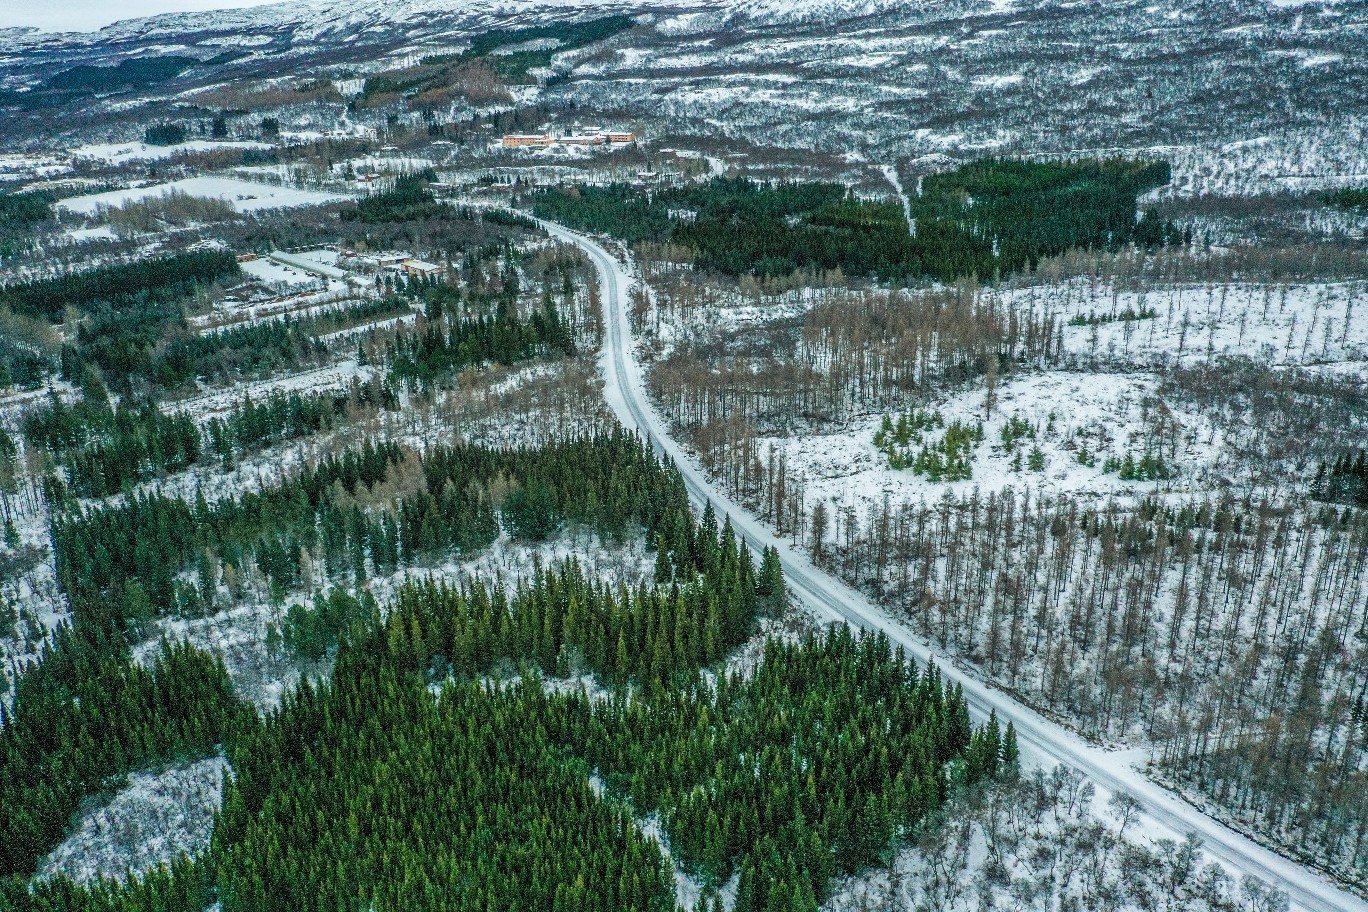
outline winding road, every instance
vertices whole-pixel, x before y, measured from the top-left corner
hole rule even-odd
[[[935,661],[946,680],[961,685],[972,714],[983,720],[993,710],[1001,721],[1014,723],[1024,760],[1051,767],[1061,763],[1082,773],[1096,785],[1103,801],[1109,793],[1126,792],[1139,801],[1145,814],[1144,831],[1152,837],[1180,841],[1191,832],[1203,841],[1205,853],[1237,878],[1251,875],[1287,893],[1292,908],[1314,912],[1368,912],[1368,902],[1345,891],[1316,872],[1275,853],[1207,815],[1154,782],[1133,765],[1134,756],[1098,748],[955,664],[953,658],[932,648],[854,589],[820,570],[786,540],[776,537],[759,519],[712,487],[704,471],[669,437],[666,426],[649,403],[640,367],[634,357],[625,294],[632,281],[619,262],[594,240],[553,223],[541,223],[552,236],[584,249],[599,272],[605,331],[601,362],[607,401],[625,426],[639,430],[661,454],[676,463],[692,498],[700,504],[710,501],[719,515],[728,515],[738,535],[757,551],[770,546],[778,550],[790,589],[809,607],[830,619],[868,630],[880,630],[920,663]]]

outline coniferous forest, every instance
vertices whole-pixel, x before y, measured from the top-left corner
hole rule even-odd
[[[1076,248],[1116,249],[1131,244],[1151,247],[1185,242],[1183,232],[1151,211],[1136,221],[1137,195],[1168,182],[1167,164],[1117,160],[1046,164],[1003,159],[984,159],[927,179],[905,215],[898,203],[858,199],[843,185],[805,182],[769,184],[721,176],[701,185],[660,190],[647,195],[622,185],[538,190],[530,199],[536,215],[582,229],[606,233],[630,242],[666,242],[686,249],[696,267],[729,275],[776,276],[803,271],[841,270],[848,275],[903,282],[932,278],[947,282],[969,276],[983,280],[1037,266],[1040,260]]]
[[[960,787],[1015,770],[1012,731],[971,727],[963,699],[931,669],[914,669],[883,640],[839,631],[791,645],[770,644],[755,675],[700,676],[751,635],[758,616],[780,610],[786,596],[776,554],[755,559],[709,508],[695,523],[678,476],[629,435],[619,435],[532,450],[436,448],[418,457],[391,443],[370,444],[309,468],[275,488],[209,503],[150,496],[64,513],[53,526],[61,583],[75,607],[75,622],[22,678],[0,742],[6,805],[29,809],[4,821],[4,871],[23,876],[54,842],[80,798],[132,768],[224,750],[234,769],[208,854],[123,885],[6,881],[6,903],[16,909],[199,909],[214,900],[224,909],[455,908],[673,909],[669,862],[632,820],[658,811],[682,864],[716,887],[739,873],[737,909],[815,909],[836,874],[864,867]],[[287,613],[283,640],[294,651],[337,655],[330,680],[304,684],[265,718],[233,697],[221,664],[192,647],[166,645],[152,669],[129,663],[130,633],[161,612],[195,610],[181,569],[209,580],[233,563],[255,563],[273,587],[297,589],[301,552],[313,551],[344,581],[487,545],[502,526],[523,537],[543,537],[563,523],[589,526],[605,537],[643,534],[656,550],[654,586],[604,587],[569,560],[513,587],[409,582],[389,606],[339,593]],[[592,673],[604,694],[542,689],[540,678]],[[392,497],[369,509],[336,505],[388,482]],[[49,417],[41,433],[57,436],[66,422]],[[416,489],[394,484],[396,474],[413,476]]]

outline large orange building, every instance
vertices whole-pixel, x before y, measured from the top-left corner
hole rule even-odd
[[[502,137],[502,146],[506,148],[529,147],[542,147],[550,145],[553,140],[548,134],[507,134]]]
[[[635,134],[627,131],[604,131],[598,128],[586,128],[567,135],[541,134],[507,134],[502,137],[501,146],[506,149],[517,148],[543,148],[556,144],[581,145],[629,144],[636,141]]]

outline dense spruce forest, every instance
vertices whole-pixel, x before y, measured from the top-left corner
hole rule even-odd
[[[962,697],[942,685],[934,667],[918,674],[879,637],[854,638],[844,627],[795,645],[771,644],[753,678],[724,677],[713,687],[687,673],[642,660],[669,653],[680,633],[666,618],[643,612],[639,653],[619,634],[616,650],[643,668],[642,687],[616,689],[604,700],[576,692],[546,693],[535,675],[507,684],[482,683],[470,675],[505,654],[536,662],[538,630],[594,603],[594,587],[569,564],[519,595],[525,609],[502,611],[501,594],[477,588],[458,593],[423,586],[403,594],[403,610],[368,616],[350,628],[329,683],[303,686],[267,719],[239,711],[219,726],[234,771],[208,856],[165,873],[82,891],[64,880],[3,885],[10,909],[199,909],[215,899],[224,909],[487,908],[490,901],[569,909],[673,909],[667,860],[630,822],[632,816],[659,807],[684,861],[715,886],[739,870],[738,910],[815,910],[834,874],[868,865],[955,790],[990,777],[1015,775],[1016,747],[1011,729],[971,729]],[[711,538],[717,568],[750,558]],[[464,671],[432,660],[440,649],[469,660]],[[606,797],[595,797],[589,776],[601,773]],[[426,686],[455,672],[438,697]],[[393,810],[410,807],[399,827]]]
[[[1368,210],[1368,188],[1345,188],[1324,194],[1325,201],[1332,205],[1338,206],[1347,209]]]
[[[56,321],[62,319],[66,307],[74,307],[83,312],[94,313],[103,308],[114,310],[142,309],[165,300],[183,297],[193,289],[238,275],[238,268],[235,257],[230,251],[202,250],[157,259],[100,267],[55,278],[8,285],[0,289],[0,302],[6,303],[17,312],[40,316]]]
[[[584,524],[607,536],[628,534],[628,527],[656,532],[680,548],[679,568],[693,567],[694,531],[672,531],[689,511],[677,473],[656,461],[635,439],[621,434],[539,450],[497,451],[466,447],[438,450],[421,459],[392,443],[364,446],[308,467],[276,488],[210,504],[158,496],[58,515],[53,530],[60,584],[73,605],[74,621],[17,681],[15,702],[0,736],[15,765],[1,767],[7,780],[55,790],[50,798],[35,801],[28,817],[8,816],[0,826],[14,826],[0,838],[12,851],[5,872],[25,872],[56,841],[82,792],[135,765],[164,759],[185,740],[173,730],[177,712],[197,713],[198,698],[164,714],[158,708],[190,691],[155,676],[139,685],[137,705],[121,707],[135,733],[149,726],[157,730],[140,741],[171,745],[165,750],[90,747],[94,774],[78,764],[48,785],[30,778],[72,749],[81,726],[100,725],[101,710],[88,719],[76,694],[92,688],[107,694],[122,694],[141,673],[128,663],[128,649],[155,616],[199,611],[219,597],[234,599],[236,584],[257,569],[273,596],[281,598],[301,583],[302,542],[321,556],[326,567],[361,581],[378,572],[457,549],[483,549],[498,533],[500,520],[490,485],[497,482],[507,523],[529,535],[547,535],[564,520]],[[370,515],[356,506],[344,511],[334,501],[374,489],[395,468],[408,468],[418,488]],[[211,692],[220,694],[225,683],[220,665],[196,666],[193,651],[183,654],[190,676]],[[746,605],[727,614],[731,640],[749,630],[755,597],[748,595]],[[175,579],[181,567],[195,572],[196,586]],[[210,730],[199,730],[200,746],[219,740]],[[57,724],[65,710],[76,714],[72,724]]]
[[[0,261],[28,248],[32,244],[33,229],[52,218],[54,195],[48,191],[38,191],[14,192],[0,191]]]
[[[417,173],[400,176],[394,180],[393,186],[383,191],[369,195],[358,202],[355,207],[343,210],[342,217],[349,220],[372,224],[392,222],[408,222],[458,217],[458,210],[438,202],[428,186],[436,177],[435,173],[428,169]]]
[[[841,270],[847,275],[903,282],[932,278],[949,282],[969,275],[984,280],[1023,269],[1034,269],[1040,260],[1076,248],[1116,249],[1131,244],[1150,246],[1184,242],[1183,232],[1149,212],[1137,222],[1135,215],[1138,194],[1168,182],[1167,164],[1114,160],[1051,164],[987,158],[926,179],[921,194],[910,201],[911,229],[899,203],[861,200],[842,185],[819,183],[759,183],[748,179],[718,177],[705,184],[661,189],[646,194],[624,185],[542,189],[530,195],[533,211],[539,216],[585,230],[603,232],[633,243],[649,241],[682,247],[696,267],[729,275],[786,275],[797,270]]]
[[[0,876],[32,874],[40,858],[60,842],[82,799],[98,792],[134,769],[213,754],[225,738],[232,719],[241,710],[223,665],[211,655],[188,646],[166,646],[151,668],[140,667],[99,639],[63,627],[52,647],[18,680],[12,710],[0,710],[0,807],[7,809],[0,822]]]
[[[370,443],[309,466],[277,486],[209,502],[201,496],[195,503],[158,494],[133,496],[121,503],[70,510],[53,518],[53,536],[58,572],[79,624],[111,635],[173,611],[197,613],[211,606],[223,581],[230,597],[241,597],[250,587],[277,601],[300,585],[338,575],[360,583],[379,573],[485,547],[499,535],[501,502],[506,525],[532,539],[543,538],[567,521],[594,530],[605,538],[623,535],[632,522],[652,533],[686,506],[678,477],[660,468],[633,438],[620,435],[532,450],[490,450],[471,446],[435,447],[420,455],[389,442]],[[177,577],[182,570],[196,572],[195,585]]]
[[[266,376],[286,369],[317,366],[325,361],[334,343],[321,337],[366,323],[412,312],[410,304],[400,296],[357,302],[313,316],[296,317],[232,326],[199,335],[188,330],[179,306],[151,314],[113,314],[80,323],[77,346],[62,348],[62,376],[78,379],[87,364],[96,364],[113,388],[128,392],[140,380],[143,387],[172,390],[185,386],[198,378],[222,383]]]
[[[1360,449],[1342,453],[1333,464],[1320,463],[1310,489],[1311,496],[1317,499],[1364,508],[1368,508],[1368,465],[1365,461],[1365,450]]]
[[[381,441],[308,466],[275,487],[207,502],[152,496],[57,513],[52,524],[60,582],[76,618],[21,676],[0,737],[0,773],[6,806],[27,809],[0,822],[5,906],[20,910],[263,909],[551,907],[569,909],[674,909],[668,860],[631,820],[658,810],[684,864],[715,888],[739,871],[737,909],[814,910],[835,875],[869,864],[958,788],[1015,771],[1016,747],[1011,729],[971,729],[963,699],[928,668],[919,674],[881,638],[854,639],[846,629],[791,645],[770,644],[756,675],[702,678],[786,601],[777,554],[754,558],[710,508],[695,523],[679,475],[632,436],[619,434],[536,449],[499,450],[463,445],[413,453]],[[284,613],[279,641],[301,659],[337,654],[329,681],[303,684],[265,719],[236,699],[220,662],[187,645],[165,645],[152,668],[132,664],[128,648],[158,615],[196,613],[218,598],[234,598],[233,580],[259,576],[275,600],[330,579],[344,584],[486,546],[502,528],[531,541],[546,537],[568,522],[609,538],[644,534],[657,552],[654,586],[605,588],[568,560],[513,588],[409,582],[386,607],[341,589]],[[224,750],[234,769],[207,854],[120,884],[24,879],[60,837],[80,800],[135,768],[206,755]],[[120,415],[92,395],[91,402],[47,408],[26,431],[48,447],[80,448],[94,432],[120,439]],[[302,399],[247,405],[231,423],[267,426],[303,409]],[[541,688],[539,677],[590,673],[610,697]]]

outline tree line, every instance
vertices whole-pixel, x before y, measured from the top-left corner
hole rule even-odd
[[[332,578],[370,579],[370,575],[482,549],[499,535],[500,521],[528,538],[543,538],[564,523],[589,528],[606,538],[624,536],[634,522],[651,534],[688,505],[677,471],[656,461],[633,436],[618,434],[534,449],[498,450],[466,445],[433,448],[420,456],[391,442],[371,443],[319,461],[273,487],[209,502],[201,495],[193,503],[159,494],[135,495],[125,501],[60,513],[53,518],[53,544],[59,577],[79,625],[116,637],[173,610],[196,614],[214,604],[222,586],[230,599],[242,596],[250,579],[260,579],[266,597],[278,602],[300,585]],[[177,577],[182,571],[193,571],[195,583]]]
[[[69,496],[101,498],[132,489],[135,485],[215,458],[230,469],[240,458],[280,442],[310,436],[351,420],[352,414],[363,407],[392,409],[397,406],[393,390],[384,384],[358,384],[348,391],[309,393],[271,391],[260,403],[247,394],[226,416],[212,418],[202,429],[189,414],[167,414],[151,399],[123,400],[113,407],[101,383],[88,373],[81,398],[71,405],[54,393],[47,407],[30,411],[24,419],[24,434],[29,443],[48,452],[62,469],[62,478],[50,475],[42,482],[49,502],[62,505]]]
[[[417,173],[398,176],[388,189],[365,196],[353,207],[342,210],[343,219],[366,223],[405,222],[458,217],[458,211],[437,200],[427,185],[436,178],[436,173],[429,168]]]
[[[109,383],[127,390],[135,378],[165,389],[175,389],[199,379],[221,383],[266,376],[279,371],[323,363],[338,343],[325,339],[324,335],[385,318],[410,312],[410,305],[401,298],[393,297],[352,303],[328,312],[302,317],[293,316],[224,328],[201,334],[190,331],[179,309],[160,323],[140,323],[130,314],[113,321],[97,320],[83,322],[78,333],[79,347],[74,351],[63,350],[63,376],[79,377],[87,361],[98,365]]]
[[[32,247],[33,228],[51,219],[55,195],[49,191],[28,191],[16,193],[0,191],[0,261]]]
[[[1346,209],[1355,210],[1368,210],[1368,188],[1343,188],[1338,190],[1332,191],[1323,194],[1323,198],[1326,203]]]
[[[235,256],[228,250],[199,250],[150,260],[104,266],[47,279],[11,284],[0,289],[0,300],[18,312],[60,321],[68,305],[86,313],[100,304],[122,309],[134,306],[143,297],[156,294],[163,296],[183,296],[193,289],[237,276],[239,272]]]
[[[987,281],[1020,270],[1034,270],[1042,260],[1075,248],[1115,250],[1131,243],[1146,247],[1187,244],[1191,237],[1150,211],[1137,221],[1137,198],[1143,191],[1169,182],[1168,164],[1120,160],[1041,163],[1004,159],[983,159],[925,179],[920,193],[910,201],[912,230],[898,202],[861,200],[842,185],[826,183],[766,183],[720,176],[705,184],[659,189],[645,195],[625,185],[546,188],[531,194],[535,214],[582,229],[609,233],[630,243],[666,243],[688,249],[695,267],[728,275],[787,275],[796,271],[841,269],[846,274],[904,283],[930,278],[949,283],[968,276]]]
[[[106,383],[127,394],[139,385],[175,389],[200,378],[219,381],[253,376],[315,362],[327,355],[328,343],[318,337],[410,311],[410,303],[398,296],[358,302],[310,317],[277,319],[198,334],[186,320],[186,309],[214,285],[233,280],[241,274],[231,251],[201,250],[155,259],[101,267],[49,279],[13,284],[0,289],[0,302],[17,314],[61,322],[73,307],[78,321],[60,352],[60,376],[78,384],[89,366],[98,366]]]

